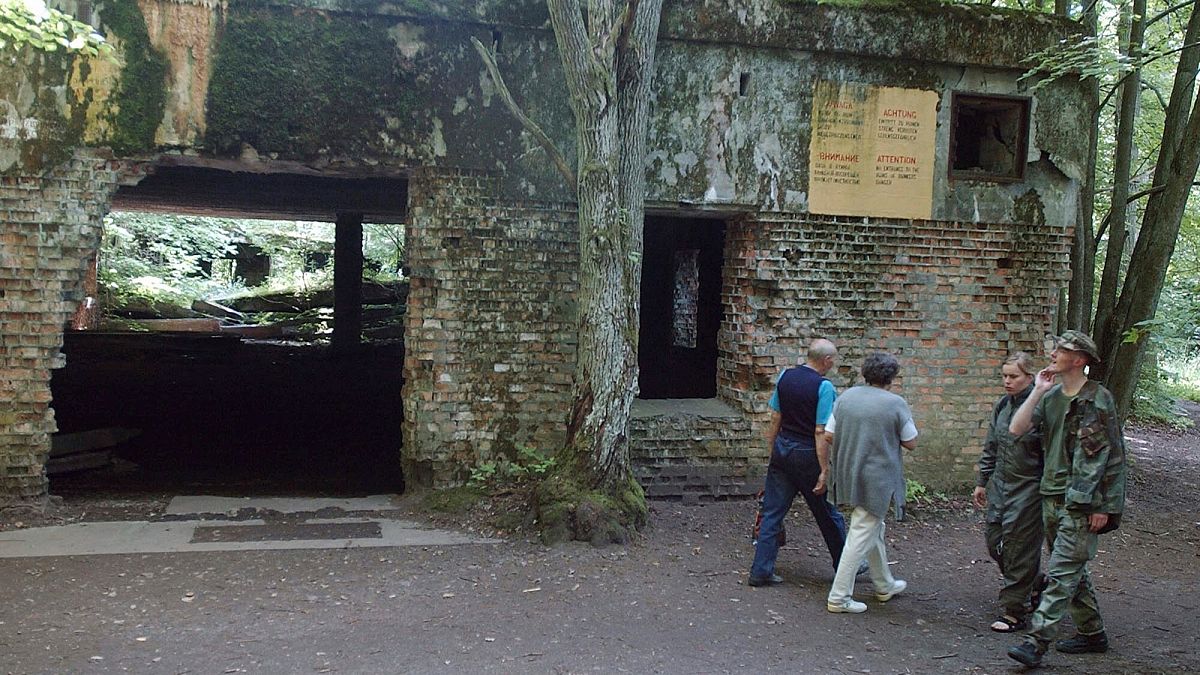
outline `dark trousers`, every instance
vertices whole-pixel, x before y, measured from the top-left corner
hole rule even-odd
[[[756,579],[767,579],[773,574],[778,553],[778,534],[797,493],[803,496],[822,534],[831,556],[833,567],[837,568],[845,542],[846,524],[841,513],[821,495],[814,495],[812,491],[819,477],[820,468],[815,449],[782,433],[777,436],[768,467],[763,498],[762,518],[750,577]],[[813,439],[806,439],[810,445]]]

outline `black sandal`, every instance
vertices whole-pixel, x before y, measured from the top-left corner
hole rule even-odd
[[[1004,614],[997,618],[990,626],[990,630],[1001,633],[1011,633],[1023,630],[1028,626],[1026,618],[1016,618],[1010,615]]]
[[[1048,586],[1049,578],[1044,574],[1039,574],[1033,590],[1030,597],[1029,611],[1033,612],[1037,610],[1044,592]]]

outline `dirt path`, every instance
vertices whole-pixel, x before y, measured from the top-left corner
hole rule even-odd
[[[629,547],[598,549],[578,544],[550,549],[522,540],[487,546],[71,557],[0,561],[0,672],[552,672],[715,673],[753,671],[831,673],[1008,673],[1016,670],[1003,651],[1014,639],[988,631],[1000,577],[984,550],[979,515],[963,507],[916,510],[906,523],[889,523],[888,538],[896,575],[909,581],[911,591],[884,605],[869,601],[865,615],[829,615],[823,607],[832,573],[817,530],[801,512],[789,522],[789,545],[780,555],[779,570],[788,582],[776,588],[750,588],[744,585],[752,551],[748,536],[754,505],[743,501],[691,506],[657,502],[645,537]],[[1131,673],[1200,671],[1200,594],[1200,508],[1192,494],[1200,478],[1200,434],[1135,428],[1130,434],[1135,461],[1128,516],[1120,532],[1105,536],[1093,572],[1113,647],[1107,655],[1049,655],[1046,672]],[[129,498],[124,506],[92,502],[102,518],[158,502]],[[88,506],[87,498],[71,498],[62,511],[69,516]]]

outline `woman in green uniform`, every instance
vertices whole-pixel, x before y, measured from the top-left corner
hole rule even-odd
[[[1037,369],[1028,353],[1016,352],[1007,358],[1001,370],[1005,394],[993,407],[987,438],[979,464],[978,482],[972,497],[976,505],[986,509],[986,543],[989,554],[998,564],[1005,581],[998,595],[1003,612],[989,627],[998,632],[1013,632],[1027,628],[1027,617],[1036,604],[1045,579],[1039,573],[1043,535],[1042,498],[1039,492],[1043,461],[1040,437],[1033,431],[1018,437],[1009,432],[1010,418],[1030,394]]]

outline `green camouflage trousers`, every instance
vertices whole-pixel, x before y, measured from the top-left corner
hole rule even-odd
[[[1087,564],[1097,553],[1098,535],[1089,531],[1087,514],[1066,509],[1062,495],[1045,496],[1043,503],[1044,527],[1051,552],[1047,573],[1049,583],[1043,594],[1040,605],[1031,617],[1028,639],[1037,643],[1039,650],[1044,651],[1055,637],[1059,623],[1069,611],[1078,632],[1087,635],[1096,634],[1104,630]]]

